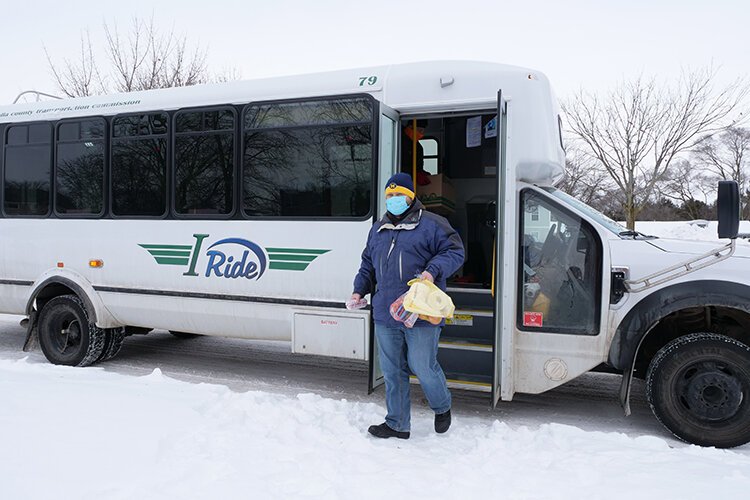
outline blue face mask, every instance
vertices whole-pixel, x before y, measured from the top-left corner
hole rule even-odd
[[[386,206],[388,211],[392,214],[397,216],[403,214],[409,207],[407,201],[407,197],[403,195],[396,196],[392,196],[386,200]]]

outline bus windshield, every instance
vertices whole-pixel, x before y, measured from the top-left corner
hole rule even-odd
[[[548,187],[542,187],[547,193],[580,211],[585,214],[605,228],[620,236],[622,233],[627,232],[626,228],[616,222],[590,206],[573,197],[556,188]]]

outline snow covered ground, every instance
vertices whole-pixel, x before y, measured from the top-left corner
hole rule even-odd
[[[717,221],[701,221],[683,222],[679,221],[671,222],[647,221],[637,221],[635,229],[645,234],[668,238],[709,241],[720,241],[717,236]],[[739,229],[740,233],[750,233],[750,221],[741,221]],[[747,244],[746,240],[738,240],[738,244]],[[708,224],[702,227],[705,222]]]
[[[381,394],[366,396],[364,366],[352,362],[321,366],[308,357],[289,355],[286,347],[204,337],[185,342],[164,333],[129,338],[120,357],[101,366],[82,369],[48,365],[39,352],[21,353],[23,334],[17,317],[0,315],[0,499],[325,498],[507,498],[511,499],[676,498],[744,498],[750,490],[750,445],[729,451],[688,446],[673,439],[651,417],[641,395],[634,395],[634,416],[624,418],[616,402],[617,377],[591,374],[544,395],[523,396],[492,411],[483,395],[455,392],[454,427],[444,436],[432,432],[432,416],[415,388],[412,439],[379,441],[366,435],[367,425],[381,422],[385,411]],[[680,223],[656,225],[640,222],[637,228],[645,233],[704,240],[715,239],[715,228],[702,229]]]
[[[750,453],[670,445],[661,437],[629,437],[621,433],[587,431],[551,422],[534,429],[494,419],[459,416],[449,434],[440,437],[430,430],[432,420],[425,414],[416,420],[410,441],[382,441],[369,438],[364,431],[370,423],[380,421],[384,410],[380,404],[331,399],[308,393],[289,396],[260,391],[235,392],[221,385],[187,383],[168,378],[158,370],[141,377],[107,373],[101,368],[75,369],[22,360],[0,360],[0,392],[2,399],[0,434],[0,489],[3,498],[303,498],[477,498],[489,496],[507,498],[741,498],[750,488]]]

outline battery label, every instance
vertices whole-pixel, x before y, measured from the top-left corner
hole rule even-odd
[[[446,318],[446,325],[465,326],[473,326],[473,316],[466,314],[456,314],[451,318]]]

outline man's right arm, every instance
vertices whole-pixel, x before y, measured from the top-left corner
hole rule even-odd
[[[372,258],[370,250],[370,245],[372,230],[368,236],[366,245],[362,253],[360,269],[355,276],[353,286],[353,295],[358,294],[359,295],[358,299],[364,297],[365,295],[374,291],[375,279],[375,271],[372,262]]]

